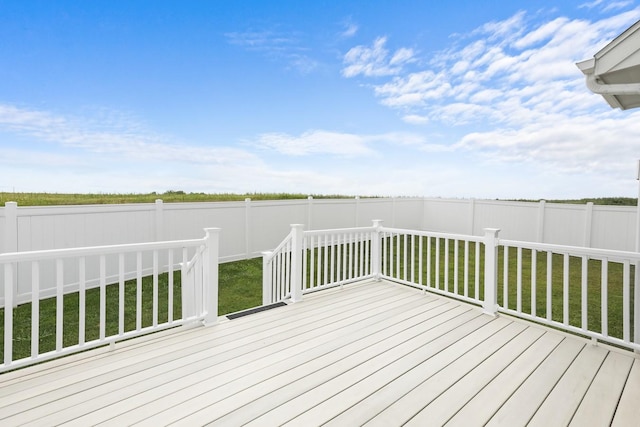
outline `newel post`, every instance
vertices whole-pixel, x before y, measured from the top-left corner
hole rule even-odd
[[[303,230],[304,224],[291,224],[292,231],[291,234],[292,235],[291,258],[291,301],[294,303],[302,301],[302,252],[304,232]]]
[[[498,307],[497,300],[497,283],[498,261],[498,236],[500,229],[488,228],[484,229],[485,258],[484,281],[484,296],[483,309],[484,313],[496,316]]]
[[[207,314],[205,315],[204,324],[213,324],[217,322],[218,318],[218,284],[219,279],[218,275],[219,271],[219,244],[220,228],[205,228],[205,241],[206,247],[204,255],[204,279],[203,294],[204,302],[203,307]]]
[[[5,209],[4,252],[8,253],[11,252],[18,252],[18,229],[17,224],[18,210],[18,206],[17,202],[5,202]],[[18,295],[18,263],[13,263],[11,267],[13,270],[11,291],[13,292],[13,297]],[[8,307],[10,306],[17,307],[17,298],[15,298],[11,304],[6,303],[7,298],[5,295],[5,306]]]
[[[273,303],[272,296],[272,281],[271,260],[271,256],[273,252],[269,251],[263,251],[262,254],[263,259],[262,280],[262,304],[267,305]]]
[[[380,281],[381,279],[381,262],[382,258],[381,253],[381,229],[383,220],[373,220],[373,229],[371,233],[371,259],[372,273],[375,280]]]

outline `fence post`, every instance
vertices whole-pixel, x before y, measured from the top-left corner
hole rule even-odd
[[[537,243],[544,243],[545,213],[546,200],[540,200],[538,210],[537,234]]]
[[[394,197],[391,198],[392,202],[392,221],[391,227],[395,227],[396,225],[396,198]]]
[[[308,196],[307,201],[307,225],[309,230],[313,230],[313,200],[314,202],[313,196]]]
[[[189,274],[189,267],[190,263],[188,261],[184,261],[180,263],[181,273],[181,291],[182,311],[181,315],[183,320],[193,315],[192,305],[193,299],[193,287],[192,274]]]
[[[164,235],[163,212],[163,199],[156,199],[155,202],[155,241],[161,241],[165,239]]]
[[[634,305],[633,309],[634,321],[634,343],[640,344],[640,279],[640,262],[636,262],[635,265],[634,290]],[[636,354],[640,353],[639,349],[634,351]]]
[[[592,224],[593,220],[593,206],[594,206],[593,202],[587,202],[585,209],[585,234],[583,244],[584,247],[591,247]]]
[[[251,233],[251,198],[245,198],[245,253],[246,259],[251,259],[251,253],[252,247],[251,242],[252,238]]]
[[[4,251],[5,253],[18,252],[18,232],[17,209],[18,205],[17,202],[5,202],[5,230]],[[14,273],[12,276],[12,284],[11,288],[14,296],[18,296],[18,263],[12,264]],[[6,303],[6,296],[5,299],[5,307],[14,306],[12,307],[17,307],[18,303],[18,298],[14,298],[10,305]]]
[[[484,287],[484,295],[483,310],[485,314],[496,315],[498,306],[497,301],[497,295],[498,247],[498,236],[500,229],[490,228],[484,228],[485,236],[484,235],[485,252]]]
[[[263,259],[262,280],[262,304],[267,305],[273,303],[272,282],[272,272],[270,266],[271,262],[270,258],[273,253],[272,251],[263,251],[262,254]]]
[[[640,343],[640,269],[640,262],[636,262],[635,266],[634,289],[634,341],[636,344]],[[636,216],[636,234],[635,251],[640,253],[640,160],[638,160],[637,176],[638,184],[638,194]],[[635,353],[640,353],[637,349]]]
[[[203,278],[204,282],[203,291],[203,296],[204,300],[203,307],[207,314],[204,319],[204,324],[213,324],[217,322],[218,318],[218,288],[219,256],[219,244],[220,228],[205,228],[205,241],[206,247],[204,255],[204,271]]]
[[[373,220],[373,225],[374,229],[371,233],[371,238],[372,244],[371,253],[372,273],[376,281],[381,281],[381,259],[382,261],[380,234],[383,220]]]
[[[304,224],[291,224],[292,232],[291,263],[291,301],[294,303],[302,301],[302,252],[304,232],[303,230]]]
[[[471,198],[469,202],[469,228],[468,232],[469,236],[474,234],[476,202],[474,198]]]
[[[16,202],[5,202],[5,217],[4,244],[4,248],[3,252],[8,253],[13,252],[17,252],[18,241],[17,230],[17,206],[18,206]]]

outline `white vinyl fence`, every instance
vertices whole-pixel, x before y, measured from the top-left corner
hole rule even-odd
[[[349,227],[370,222],[372,218],[380,217],[391,223],[418,228],[422,212],[422,199],[309,199],[300,200],[260,201],[164,204],[160,201],[150,204],[32,207],[19,207],[13,202],[0,209],[0,253],[6,253],[94,246],[117,245],[144,242],[193,239],[200,235],[203,228],[216,227],[223,229],[220,238],[220,261],[224,262],[259,257],[262,251],[274,248],[288,231],[290,222],[304,222],[313,227]],[[13,275],[14,305],[31,300],[31,271],[26,265],[19,265]],[[91,288],[99,285],[100,273],[97,263],[86,265],[86,287]],[[65,281],[65,293],[76,292],[79,286],[77,265],[68,265],[65,274],[77,280]],[[55,277],[54,265],[49,263],[41,266],[41,277],[49,279]],[[113,265],[107,267],[106,276],[107,284],[118,281],[118,269]],[[132,261],[125,261],[125,281],[136,277],[136,268]],[[41,297],[56,295],[55,287],[49,280],[41,286]],[[151,272],[151,258],[144,256],[142,269],[145,276]],[[4,277],[0,274],[0,307],[4,306]]]
[[[635,251],[636,207],[555,204],[543,202],[510,202],[472,199],[402,198],[308,199],[298,200],[191,203],[170,203],[110,205],[33,207],[20,207],[11,202],[0,208],[0,253],[4,253],[188,239],[198,238],[203,228],[216,227],[223,229],[220,239],[220,261],[224,262],[259,257],[263,251],[273,250],[289,231],[289,224],[296,223],[305,224],[306,230],[366,227],[375,219],[381,219],[389,227],[478,236],[482,236],[484,227],[501,228],[501,237],[521,241],[628,251]],[[31,271],[20,266],[13,276],[14,286],[14,305],[30,300]],[[97,265],[87,265],[87,287],[97,286],[100,274]],[[55,277],[53,266],[44,265],[41,272],[42,277]],[[111,283],[117,280],[118,271],[108,268],[106,280]],[[129,263],[125,268],[125,279],[135,277],[135,268]],[[0,275],[0,306],[4,306],[3,279]],[[78,290],[78,282],[68,282],[66,292]],[[151,267],[149,258],[143,260],[143,270],[147,273]],[[77,267],[69,266],[67,274],[78,276]],[[42,291],[50,296],[55,294],[54,286]]]

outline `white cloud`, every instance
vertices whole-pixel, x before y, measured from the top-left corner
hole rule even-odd
[[[605,1],[601,0],[595,0],[590,2],[579,5],[579,9],[580,8],[592,9],[601,6],[601,10],[605,12],[609,11],[622,9],[632,5],[634,0]]]
[[[447,126],[476,126],[478,130],[470,133],[462,132],[457,142],[451,141],[449,149],[479,154],[486,161],[508,164],[534,164],[542,170],[568,174],[589,172],[610,176],[619,173],[630,160],[638,157],[637,136],[640,131],[640,113],[611,111],[602,98],[589,92],[575,62],[586,59],[640,18],[640,7],[594,21],[557,16],[543,21],[520,12],[503,21],[487,23],[467,35],[458,35],[452,46],[434,55],[427,67],[411,72],[399,71],[386,80],[374,85],[373,89],[381,104],[401,111],[404,123],[434,128],[440,124]],[[606,5],[595,2],[588,7],[600,7]]]
[[[411,48],[401,48],[397,50],[389,58],[389,52],[385,46],[387,39],[386,37],[378,37],[371,47],[360,45],[352,48],[344,55],[343,62],[345,66],[341,73],[346,77],[354,77],[361,74],[368,77],[385,76],[394,75],[400,73],[404,65],[413,61],[415,53]]]
[[[372,150],[368,147],[366,139],[358,135],[317,130],[305,132],[299,136],[295,136],[284,133],[269,133],[260,135],[257,141],[258,146],[275,150],[283,154],[296,156],[316,154],[327,154],[347,156],[367,155],[372,154]]]
[[[330,155],[342,157],[375,156],[380,155],[374,148],[375,144],[393,146],[399,145],[421,147],[426,144],[424,136],[415,133],[397,132],[392,132],[377,134],[361,134],[345,133],[322,130],[311,130],[296,136],[283,133],[269,133],[260,135],[255,142],[258,147],[274,150],[280,153],[292,156]]]
[[[602,173],[619,175],[625,171],[630,159],[635,159],[638,155],[636,135],[640,132],[640,112],[622,115],[615,113],[604,114],[597,120],[589,116],[580,116],[572,118],[565,118],[558,123],[551,120],[535,123],[530,123],[519,129],[502,128],[487,132],[477,132],[466,135],[457,145],[461,148],[481,152],[485,157],[503,162],[533,162],[542,165],[549,170],[566,173],[576,173],[588,171],[598,171]]]
[[[549,94],[544,87],[555,82],[562,82],[562,95],[573,95],[577,100],[584,89],[581,75],[577,70],[574,63],[590,56],[606,42],[640,18],[640,9],[634,9],[595,22],[559,17],[546,21],[533,23],[522,11],[505,20],[487,23],[468,35],[458,37],[467,44],[449,48],[434,55],[429,67],[409,73],[396,69],[391,80],[374,85],[374,90],[383,105],[395,108],[409,109],[409,114],[431,117],[449,117],[442,114],[442,107],[452,103],[480,104],[487,113],[487,118],[493,120],[507,115],[494,113],[496,102],[506,101],[508,96],[518,96],[513,90],[528,87],[534,88],[534,92]],[[353,68],[350,73],[361,73],[368,76],[385,74]],[[381,52],[385,40],[380,38],[373,52]],[[369,52],[372,58],[384,58],[386,54],[373,55]],[[378,59],[377,63],[386,64]],[[478,114],[479,121],[484,119]],[[575,85],[580,80],[581,86]],[[364,62],[371,64],[377,61]]]
[[[357,32],[359,28],[358,25],[357,25],[353,23],[349,22],[344,24],[344,29],[340,34],[342,37],[347,38],[353,37]]]
[[[308,54],[310,49],[306,47],[297,33],[293,32],[279,32],[268,30],[256,31],[250,30],[243,32],[229,32],[224,34],[229,44],[240,46],[246,50],[258,52],[273,60],[284,61],[287,67],[306,74],[316,69],[319,63]]]
[[[523,30],[525,13],[524,11],[520,11],[503,21],[492,21],[483,25],[471,34],[482,34],[487,35],[490,41],[497,40],[504,42],[507,37],[511,37],[515,34],[519,34]]]
[[[221,164],[226,163],[256,161],[256,157],[245,151],[233,148],[223,147],[207,148],[182,144],[160,135],[145,130],[143,125],[124,115],[113,115],[109,120],[103,113],[98,117],[70,117],[48,112],[16,107],[11,105],[0,104],[0,131],[36,138],[37,140],[65,148],[83,152],[134,160],[179,161],[189,163]]]
[[[289,34],[282,33],[278,33],[271,31],[263,30],[265,31],[256,31],[234,32],[225,33],[225,36],[230,44],[238,45],[249,49],[258,50],[262,50],[270,52],[275,51],[280,51],[287,47],[298,45],[298,40]]]
[[[540,26],[536,29],[527,33],[522,37],[518,39],[513,43],[514,47],[520,49],[528,47],[553,37],[553,36],[567,24],[568,18],[564,17],[560,17]]]
[[[375,94],[383,98],[382,103],[392,107],[416,106],[425,105],[425,101],[444,97],[451,91],[452,87],[444,73],[436,73],[430,70],[419,72],[411,73],[404,77],[396,77],[390,82],[375,87]]]
[[[402,117],[402,120],[408,123],[417,125],[429,123],[430,120],[428,116],[424,116],[416,114],[409,114]]]

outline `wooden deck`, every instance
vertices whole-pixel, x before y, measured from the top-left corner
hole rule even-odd
[[[593,345],[588,341],[504,316],[492,317],[484,314],[476,307],[389,283],[368,281],[306,296],[303,302],[225,321],[214,326],[183,329],[118,344],[114,351],[97,350],[0,375],[0,425],[148,425],[282,425],[385,426],[404,425],[530,425],[623,426],[638,425],[640,414],[640,361],[631,353]]]

